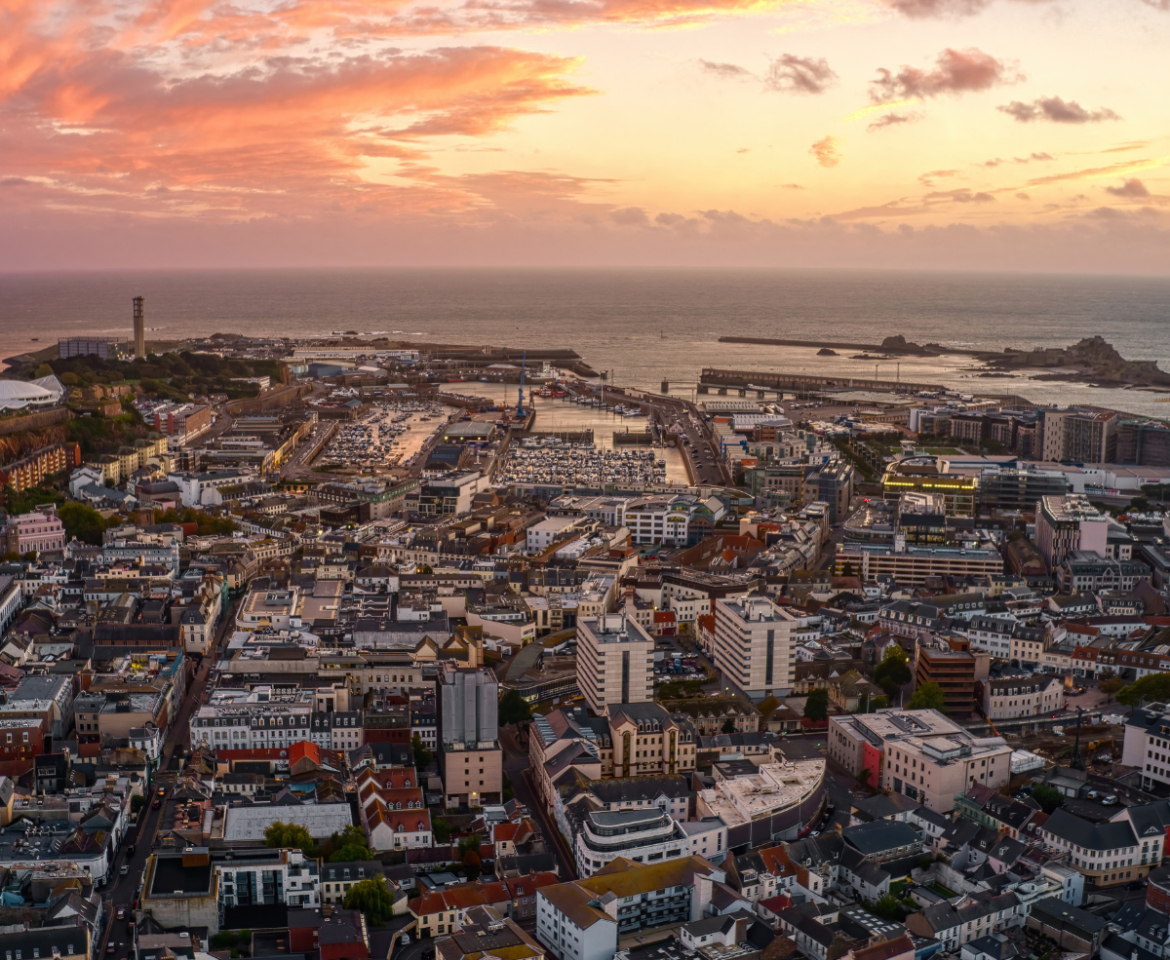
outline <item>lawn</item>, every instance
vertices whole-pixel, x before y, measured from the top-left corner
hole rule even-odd
[[[942,896],[948,899],[956,897],[958,895],[944,886],[940,883],[936,882],[931,885],[930,889]]]
[[[929,447],[924,449],[926,454],[937,456],[953,456],[962,455],[962,451],[956,448],[950,447]]]

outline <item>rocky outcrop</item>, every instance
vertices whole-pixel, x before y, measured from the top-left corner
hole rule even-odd
[[[817,351],[817,356],[836,356],[839,354],[834,350],[828,347],[824,347]]]
[[[1161,370],[1154,361],[1133,361],[1124,359],[1114,346],[1098,335],[1084,339],[1066,348],[1048,348],[1023,352],[1008,347],[1002,355],[994,355],[989,364],[1000,369],[1011,369],[1056,367],[1073,368],[1075,379],[1087,379],[1134,386],[1170,387],[1170,374]]]

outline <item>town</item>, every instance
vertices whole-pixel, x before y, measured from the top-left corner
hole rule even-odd
[[[134,300],[135,339],[78,336],[10,361],[0,385],[4,554],[0,569],[0,863],[4,876],[0,952],[9,960],[610,960],[1152,960],[1170,957],[1170,567],[1170,423],[1092,406],[1039,406],[1018,395],[960,394],[933,383],[702,368],[685,393],[665,382],[619,386],[572,351],[415,346],[340,330],[314,338],[215,337],[147,344],[142,298]]]

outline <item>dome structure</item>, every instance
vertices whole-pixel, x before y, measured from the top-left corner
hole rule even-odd
[[[58,391],[54,391],[34,382],[27,382],[12,380],[0,380],[0,410],[17,410],[32,407],[43,407],[50,406],[58,402],[63,392],[63,388],[57,380]],[[56,381],[55,377],[43,379]]]

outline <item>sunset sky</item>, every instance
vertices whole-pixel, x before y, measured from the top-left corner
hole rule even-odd
[[[124,267],[476,264],[859,266],[1170,273],[1170,0],[380,0],[0,0],[0,270]]]

